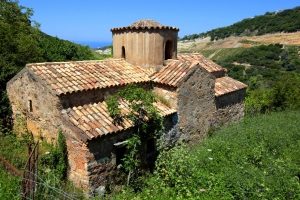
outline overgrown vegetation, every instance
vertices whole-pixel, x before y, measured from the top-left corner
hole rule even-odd
[[[276,78],[279,71],[295,71],[300,74],[300,59],[298,55],[298,51],[300,48],[296,46],[286,46],[283,50],[283,45],[277,44],[271,44],[269,45],[262,45],[255,47],[243,49],[242,48],[240,52],[221,61],[218,61],[219,64],[228,69],[228,75],[233,77],[242,81],[249,80],[250,77],[256,76],[260,74],[265,79],[271,80]],[[243,65],[241,64],[248,64],[248,66]]]
[[[201,144],[192,146],[181,144],[174,148],[160,154],[156,164],[157,168],[153,176],[146,180],[147,185],[141,192],[135,193],[126,189],[117,195],[116,199],[129,199],[133,198],[148,199],[299,199],[300,186],[299,182],[300,170],[299,165],[300,153],[298,150],[300,147],[300,129],[298,121],[300,115],[300,111],[284,111],[286,112],[273,113],[245,118],[241,123],[232,125],[217,132],[210,138],[205,139]]]
[[[203,51],[204,55],[207,57],[216,51],[219,51],[211,58],[216,62],[228,70],[228,75],[233,78],[245,83],[248,85],[246,103],[246,113],[251,114],[259,112],[263,113],[270,110],[282,110],[288,108],[299,108],[300,72],[300,58],[298,54],[300,47],[295,45],[269,44],[271,45],[262,45],[249,48],[242,48],[215,50]]]
[[[129,185],[132,179],[138,179],[138,169],[140,166],[142,158],[140,156],[139,147],[146,144],[148,138],[156,138],[158,134],[163,128],[163,117],[158,111],[153,104],[153,103],[158,101],[157,95],[156,95],[151,92],[137,86],[133,84],[128,84],[123,90],[119,90],[116,94],[109,97],[107,101],[108,109],[110,116],[114,119],[115,123],[122,125],[124,120],[130,120],[134,124],[136,129],[133,135],[127,140],[126,147],[128,151],[125,155],[123,159],[123,168],[128,175],[127,181],[127,185]],[[121,109],[118,104],[122,101],[125,101],[129,106],[129,111],[126,113],[122,113]],[[136,181],[132,181],[133,188],[138,188],[140,187]]]
[[[61,131],[58,134],[57,144],[54,146],[50,146],[50,149],[49,154],[45,154],[40,158],[41,164],[53,171],[53,172],[59,180],[66,180],[67,176],[68,161],[67,156],[67,149],[65,137],[63,135]]]
[[[74,199],[84,199],[83,192],[76,188],[72,183],[67,181],[66,179],[68,163],[67,156],[67,150],[65,138],[61,132],[59,131],[58,136],[57,144],[54,146],[44,141],[40,141],[38,149],[39,158],[38,163],[38,174],[33,174],[38,177],[39,184],[37,184],[37,190],[35,194],[37,199],[43,199],[56,198],[58,199],[70,197]],[[29,154],[27,146],[34,143],[31,133],[27,131],[25,118],[21,115],[16,119],[14,131],[7,130],[0,133],[0,156],[2,157],[19,170],[23,172],[26,161]],[[6,169],[5,165],[0,161],[0,199],[20,199],[22,190],[21,187],[22,177],[12,173],[10,169]]]
[[[245,36],[261,35],[269,33],[284,32],[297,32],[300,28],[300,8],[299,6],[292,9],[287,9],[282,11],[276,12],[268,12],[263,15],[257,16],[252,17],[254,18],[248,18],[229,26],[225,27],[217,28],[203,33],[187,35],[179,40],[193,40],[198,38],[202,38],[210,36],[212,41],[226,38],[232,36],[242,36],[247,35]]]

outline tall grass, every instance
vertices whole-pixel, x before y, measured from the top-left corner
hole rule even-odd
[[[300,186],[299,182],[300,172],[300,127],[299,123],[300,111],[284,111],[286,112],[274,113],[246,118],[239,124],[234,124],[215,133],[212,137],[207,139],[199,145],[195,145],[191,147],[183,145],[161,153],[157,162],[157,168],[152,177],[145,180],[147,187],[143,188],[141,192],[135,193],[127,189],[118,194],[116,198],[118,199],[138,197],[141,199],[300,199]]]

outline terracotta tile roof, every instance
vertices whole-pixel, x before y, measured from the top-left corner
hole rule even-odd
[[[104,102],[97,103],[81,106],[71,108],[62,110],[63,117],[72,124],[80,129],[84,135],[81,136],[81,138],[85,138],[85,140],[90,140],[94,138],[100,137],[104,135],[115,133],[133,127],[133,122],[126,119],[124,119],[122,125],[114,124],[113,120],[110,116],[107,108],[107,104]],[[163,116],[167,116],[171,114],[176,113],[176,110],[169,107],[160,102],[153,103],[155,106]],[[129,113],[129,108],[127,103],[121,100],[119,103],[122,113]]]
[[[154,82],[168,85],[172,86],[177,87],[180,82],[185,76],[187,74],[196,66],[197,66],[197,63],[181,62],[177,60],[173,60],[166,65],[168,66],[166,66],[158,72],[151,76],[151,80]]]
[[[216,79],[215,86],[215,96],[220,96],[229,93],[246,88],[248,86],[243,83],[226,76],[227,77],[218,78]]]
[[[148,20],[144,19],[146,20],[140,20],[136,22],[135,22],[129,26],[125,27],[116,28],[112,28],[111,31],[123,30],[130,29],[170,29],[179,31],[179,28],[174,27],[170,26],[164,26],[161,24],[153,20]]]
[[[131,64],[122,59],[106,59],[108,60],[94,61],[85,61],[63,62],[41,63],[27,64],[26,66],[30,69],[36,74],[51,88],[59,95],[74,92],[99,88],[104,88],[113,86],[124,85],[130,83],[146,82],[150,81],[149,75],[147,71],[140,67]]]
[[[200,66],[207,70],[207,71],[213,73],[211,72],[225,71],[225,69],[221,67],[221,66],[206,58],[201,54],[197,53],[192,53],[194,54],[179,54],[177,55],[177,59],[183,62],[194,62],[199,63]]]

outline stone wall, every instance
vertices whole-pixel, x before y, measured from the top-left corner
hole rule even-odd
[[[177,89],[178,93],[178,103],[177,108],[179,121],[178,122],[178,131],[183,133],[181,137],[187,140],[192,140],[202,138],[204,137],[209,129],[210,125],[210,120],[214,117],[213,114],[215,110],[214,95],[215,77],[201,67],[197,67],[190,73],[186,77]]]
[[[215,113],[214,111],[214,121],[212,121],[212,125],[215,127],[219,127],[221,125],[228,122],[241,120],[244,116],[244,101],[246,93],[246,89],[242,89],[228,94],[223,95],[219,97],[216,97],[216,107],[217,109]]]
[[[177,101],[178,95],[176,90],[178,89],[175,87],[170,86],[162,84],[155,84],[153,89],[154,93],[155,93],[160,96],[167,100],[171,107],[176,109],[177,107]]]
[[[244,101],[246,94],[246,89],[242,89],[240,90],[223,95],[215,98],[216,106],[217,109],[226,108],[224,107],[232,106],[232,105],[240,103]]]
[[[165,47],[167,40],[172,41],[172,58],[175,59],[177,58],[177,42],[178,32],[177,30],[161,29],[127,29],[118,31],[114,30],[112,33],[113,39],[114,58],[124,58],[122,47],[124,47],[125,51],[125,60],[132,64],[141,66],[147,69],[152,68],[158,65],[162,65],[164,60],[165,52]]]
[[[122,150],[126,151],[126,149],[120,149],[126,145],[121,143],[130,138],[136,130],[137,129],[133,128],[120,132],[114,133],[104,136],[88,141],[87,149],[84,149],[73,140],[72,145],[76,145],[78,146],[76,151],[69,152],[70,165],[71,170],[70,177],[76,180],[82,180],[88,180],[88,184],[89,190],[95,192],[103,190],[103,186],[107,183],[115,183],[118,178],[118,172],[117,168],[118,162],[121,158],[118,155],[118,151]],[[138,147],[139,149],[139,154],[142,166],[146,167],[148,165],[147,144],[148,137],[142,137],[142,145]],[[165,117],[164,125],[167,131],[173,127],[172,119],[172,115]],[[87,172],[87,175],[80,169],[85,168]],[[75,147],[70,147],[71,151]],[[75,183],[79,184],[79,181],[75,181]],[[86,154],[80,153],[86,151]],[[78,165],[80,170],[78,172]],[[78,177],[73,177],[76,175]],[[114,145],[118,143],[118,145]],[[80,183],[83,184],[82,181]]]
[[[89,141],[88,146],[90,152],[89,157],[89,162],[87,166],[87,170],[89,174],[89,184],[90,190],[95,191],[103,186],[104,186],[105,182],[109,182],[116,177],[112,177],[116,174],[117,154],[117,148],[119,148],[123,145],[117,146],[119,147],[113,145],[117,143],[126,141],[132,134],[134,130],[130,128],[129,130],[117,133],[115,133],[102,137]]]
[[[39,80],[39,77],[32,73],[25,67],[21,72],[17,74],[14,78],[7,83],[7,93],[12,107],[13,113],[13,117],[15,120],[18,114],[22,113],[26,116],[27,122],[27,126],[28,130],[32,132],[34,136],[44,137],[48,142],[52,143],[57,138],[58,132],[61,128],[61,123],[59,107],[61,107],[58,97],[50,92]]]

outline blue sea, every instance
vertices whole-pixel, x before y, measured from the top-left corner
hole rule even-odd
[[[99,41],[101,42],[95,41],[75,41],[75,43],[80,44],[85,46],[89,46],[91,48],[100,48],[106,46],[108,46],[112,44],[112,41],[107,41],[103,42]]]

